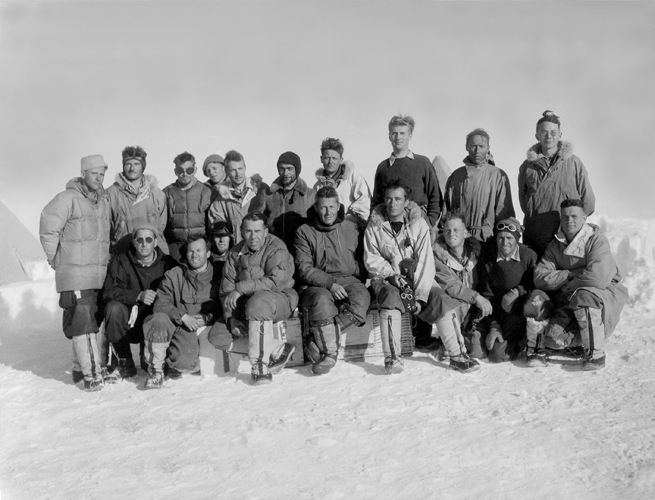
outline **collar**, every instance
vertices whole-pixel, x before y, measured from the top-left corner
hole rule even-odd
[[[586,249],[586,244],[590,238],[594,233],[594,229],[589,224],[585,223],[581,229],[571,242],[569,244],[564,234],[560,228],[555,237],[559,242],[566,246],[563,252],[564,255],[576,257],[580,258],[584,257]]]
[[[392,153],[389,158],[389,166],[392,166],[397,158],[394,154],[395,153]],[[411,150],[402,158],[408,158],[412,160],[414,160],[415,159],[414,154]]]
[[[520,262],[520,250],[518,244],[515,250],[511,255],[506,258],[503,257],[499,254],[497,257],[496,262],[507,261],[514,260],[512,261]]]

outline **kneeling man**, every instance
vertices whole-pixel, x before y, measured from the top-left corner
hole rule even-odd
[[[334,187],[319,188],[314,205],[307,211],[308,223],[298,228],[294,245],[298,279],[303,286],[301,294],[301,306],[309,321],[310,329],[314,341],[307,350],[313,363],[312,372],[317,375],[327,373],[336,365],[339,333],[354,325],[361,326],[366,323],[366,315],[370,302],[370,295],[362,282],[364,268],[359,259],[358,230],[355,223],[345,219],[345,207],[339,201],[339,194]]]
[[[282,370],[295,350],[292,345],[273,338],[273,323],[283,320],[289,317],[298,304],[298,296],[293,287],[294,262],[283,241],[268,232],[266,216],[260,212],[253,212],[244,216],[241,225],[242,241],[230,249],[224,269],[220,289],[224,317],[232,335],[241,335],[245,333],[241,328],[240,322],[246,321],[249,344],[249,356],[252,367],[251,373],[254,384],[268,383],[272,381],[272,375]]]
[[[611,253],[609,242],[597,226],[587,223],[583,200],[569,199],[561,203],[560,230],[547,246],[543,257],[536,267],[534,279],[536,287],[552,293],[555,309],[545,333],[553,343],[562,348],[568,347],[573,339],[569,323],[577,322],[584,351],[582,370],[595,370],[603,368],[605,364],[604,340],[611,335],[620,318],[620,314],[628,298],[627,288],[620,284],[621,276]],[[545,358],[540,343],[528,338],[529,348],[534,344],[533,352],[528,352],[528,361],[536,357],[545,365]]]

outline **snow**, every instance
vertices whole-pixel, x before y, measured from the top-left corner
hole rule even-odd
[[[581,372],[567,361],[529,370],[521,362],[493,365],[483,361],[482,370],[465,376],[450,370],[427,354],[415,353],[400,375],[383,376],[381,362],[339,363],[333,372],[324,377],[312,377],[308,366],[288,369],[269,386],[251,387],[247,362],[241,362],[238,375],[190,377],[168,382],[162,391],[142,391],[144,376],[87,394],[70,382],[70,343],[63,337],[52,280],[0,287],[0,497],[4,499],[275,499],[474,499],[643,499],[655,497],[655,376],[652,369],[655,352],[655,266],[650,245],[625,281],[633,297],[607,347],[607,368],[598,372]],[[621,222],[622,233],[608,227],[611,237],[653,232],[634,223]]]

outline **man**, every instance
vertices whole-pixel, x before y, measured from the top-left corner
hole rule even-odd
[[[605,364],[604,340],[612,334],[620,318],[620,313],[628,298],[628,290],[620,284],[621,276],[611,253],[609,242],[597,226],[586,223],[585,201],[578,199],[561,202],[561,219],[560,230],[547,247],[543,257],[535,268],[535,286],[549,293],[553,298],[555,309],[544,334],[559,348],[571,347],[574,335],[571,331],[571,323],[576,322],[579,329],[584,354],[582,364],[582,370],[595,370],[603,368]],[[540,332],[535,332],[528,339],[528,366],[539,366],[545,364],[546,360],[542,350],[543,344],[537,336]]]
[[[527,160],[521,165],[518,180],[519,200],[524,216],[525,233],[523,237],[524,243],[532,248],[541,257],[550,241],[558,230],[560,222],[559,209],[562,201],[568,199],[581,199],[587,216],[595,211],[595,198],[585,167],[579,158],[573,154],[573,147],[569,142],[561,141],[560,119],[551,111],[547,110],[537,123],[536,138],[539,143],[531,147],[527,154]]]
[[[270,186],[264,190],[261,199],[251,205],[251,211],[261,211],[268,219],[268,227],[271,233],[284,241],[288,248],[292,248],[294,242],[296,230],[306,221],[306,212],[314,204],[315,190],[307,186],[306,182],[300,177],[302,167],[300,157],[295,153],[288,151],[279,156],[277,167],[279,176]]]
[[[118,174],[113,185],[108,188],[107,192],[112,214],[111,241],[113,254],[124,252],[130,245],[134,229],[135,221],[148,221],[156,227],[158,244],[164,253],[168,253],[168,246],[164,237],[167,219],[166,195],[157,187],[156,177],[144,174],[147,154],[140,146],[128,146],[122,151],[123,165],[123,172]]]
[[[218,300],[218,290],[220,279],[210,261],[210,245],[202,236],[192,235],[184,248],[186,252],[186,265],[176,267],[166,272],[158,288],[152,315],[145,319],[144,326],[145,352],[148,364],[148,376],[145,389],[154,389],[162,387],[165,373],[170,378],[178,378],[183,372],[199,374],[199,346],[197,338],[202,329],[213,324],[220,314],[220,308]]]
[[[137,372],[129,344],[136,343],[141,345],[142,367],[147,368],[143,354],[144,345],[143,330],[144,319],[153,313],[153,306],[158,294],[157,290],[165,272],[175,267],[175,261],[158,247],[158,228],[147,221],[135,221],[131,244],[126,251],[114,256],[110,264],[103,289],[105,328],[105,336],[111,344],[116,360],[111,364],[116,368],[105,378],[105,382],[114,383],[120,378],[128,378],[136,376]]]
[[[101,155],[92,155],[81,158],[81,177],[73,179],[67,183],[65,191],[60,193],[46,205],[40,216],[40,239],[49,263],[55,271],[56,289],[60,296],[59,305],[64,309],[63,320],[63,330],[66,337],[72,339],[74,361],[80,365],[73,368],[74,383],[83,378],[85,391],[101,390],[103,382],[96,333],[100,330],[96,319],[98,295],[106,275],[109,258],[110,234],[110,207],[102,183],[108,166]]]
[[[320,161],[324,167],[317,170],[316,175],[317,181],[313,188],[317,191],[326,186],[334,187],[339,195],[339,201],[344,205],[346,219],[356,223],[360,227],[364,228],[370,215],[371,203],[371,195],[369,187],[364,178],[356,172],[353,163],[342,159],[344,148],[339,139],[327,138],[321,143],[321,154]]]
[[[204,162],[202,169],[203,173],[208,179],[204,184],[212,190],[212,203],[218,195],[218,186],[222,184],[226,178],[225,167],[225,160],[221,155],[215,154],[210,154]]]
[[[211,225],[210,234],[212,239],[211,252],[211,261],[213,265],[219,267],[219,276],[222,272],[222,269],[227,259],[227,251],[234,245],[232,244],[234,231],[232,225],[229,221],[218,221]]]
[[[197,181],[195,175],[196,171],[195,158],[185,151],[174,159],[175,167],[174,171],[178,178],[176,182],[163,189],[166,196],[168,209],[168,220],[165,234],[170,250],[170,255],[180,263],[182,256],[179,249],[194,236],[205,237],[206,231],[207,211],[211,203],[212,194],[211,189],[204,184]]]
[[[314,204],[308,211],[308,222],[298,229],[294,246],[298,281],[304,286],[301,295],[301,306],[310,327],[310,333],[313,337],[308,350],[313,361],[312,372],[319,375],[327,373],[336,365],[339,335],[353,325],[361,326],[366,323],[366,316],[370,303],[370,294],[362,282],[365,276],[360,253],[358,230],[354,222],[345,219],[345,207],[339,202],[340,196],[336,189],[330,186],[319,189]]]
[[[525,301],[534,288],[533,277],[537,259],[536,253],[525,245],[519,242],[523,229],[518,221],[514,217],[500,220],[495,227],[496,250],[484,255],[480,264],[479,281],[482,295],[490,301],[493,308],[493,312],[486,323],[489,328],[485,344],[490,362],[500,362],[516,359],[526,346],[526,319],[523,313]]]
[[[389,136],[393,151],[390,157],[379,164],[376,170],[371,208],[372,209],[384,202],[384,194],[387,186],[399,182],[408,187],[410,191],[410,200],[418,204],[428,220],[431,227],[435,227],[439,220],[441,211],[441,194],[435,170],[427,157],[415,154],[409,149],[409,144],[413,134],[415,123],[412,117],[407,115],[398,115],[391,119],[388,126]]]
[[[472,235],[479,241],[484,243],[491,239],[492,246],[496,246],[493,238],[495,221],[515,216],[511,195],[509,180],[505,172],[496,167],[490,152],[490,139],[488,134],[485,130],[478,128],[469,133],[466,138],[466,148],[469,155],[463,160],[464,166],[456,169],[448,179],[445,190],[446,210],[464,213],[466,219],[465,223]]]
[[[217,195],[210,208],[208,213],[210,224],[220,220],[231,222],[233,227],[240,227],[242,218],[250,211],[252,203],[256,204],[255,198],[260,194],[260,189],[266,189],[267,185],[261,185],[261,177],[257,180],[253,177],[248,178],[246,174],[246,165],[243,156],[235,150],[231,150],[226,154],[225,161],[226,181],[216,187]],[[234,244],[241,242],[241,236],[238,231],[234,236]]]
[[[282,370],[295,350],[292,345],[273,338],[273,323],[283,320],[289,317],[298,304],[298,296],[293,288],[294,282],[293,277],[294,269],[293,260],[284,243],[268,231],[266,216],[260,212],[251,212],[243,218],[241,227],[242,241],[230,250],[224,269],[220,289],[220,295],[223,306],[224,318],[232,335],[248,335],[252,379],[254,384],[264,384],[272,381],[272,376]]]

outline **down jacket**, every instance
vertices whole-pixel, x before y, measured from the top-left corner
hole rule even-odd
[[[89,192],[84,183],[83,178],[74,178],[66,184],[66,190],[60,193],[43,208],[40,219],[40,240],[50,265],[55,269],[56,291],[60,292],[91,289],[101,289],[106,275],[109,260],[110,230],[110,207],[105,191]]]
[[[207,217],[206,213],[211,203],[211,190],[203,183],[196,181],[193,186],[187,189],[182,189],[176,182],[166,187],[163,191],[167,198],[168,216],[167,227],[165,233],[166,239],[169,244],[173,242],[186,242],[191,235],[206,235],[206,225]]]
[[[372,211],[364,237],[364,259],[366,267],[372,279],[383,280],[400,273],[399,264],[404,259],[413,259],[415,263],[414,278],[414,287],[416,299],[427,303],[430,290],[434,283],[435,271],[435,264],[431,246],[431,235],[430,228],[424,218],[422,209],[414,202],[409,201],[405,210],[404,223],[400,232],[396,235],[392,229],[386,212],[386,208],[383,204],[379,205]]]
[[[453,298],[470,304],[474,303],[478,294],[476,290],[478,283],[478,263],[481,249],[480,242],[472,236],[466,238],[464,246],[464,257],[461,261],[450,252],[442,234],[435,241],[434,248],[435,266],[436,270],[435,277],[437,282],[447,295]]]
[[[341,166],[336,178],[333,179],[325,175],[325,171],[322,167],[316,171],[316,177],[317,181],[314,186],[314,190],[317,191],[323,187],[330,186],[334,187],[339,195],[339,201],[345,206],[345,216],[347,220],[351,220],[361,226],[365,226],[370,214],[371,196],[370,189],[366,181],[362,176],[355,172],[355,168],[353,163],[349,161],[345,161]]]

